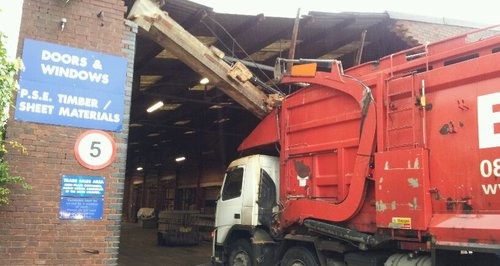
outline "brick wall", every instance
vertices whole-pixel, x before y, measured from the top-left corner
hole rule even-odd
[[[126,8],[122,0],[71,0],[66,4],[66,0],[24,0],[18,55],[21,55],[23,42],[27,38],[60,44],[128,58],[127,79],[125,89],[125,105],[123,131],[111,133],[117,144],[117,157],[112,165],[104,169],[95,171],[84,168],[75,159],[73,149],[76,139],[86,129],[21,122],[11,119],[8,124],[7,139],[18,141],[28,149],[28,155],[23,155],[15,151],[10,151],[7,155],[12,174],[24,176],[33,187],[31,191],[13,188],[10,206],[0,207],[0,265],[34,265],[39,264],[56,265],[115,265],[117,261],[120,223],[125,174],[125,166],[133,66],[133,60],[137,27],[132,23],[124,19]],[[104,198],[104,215],[102,220],[60,220],[58,215],[60,202],[61,178],[63,174],[97,176],[106,176],[106,192]],[[60,22],[63,16],[67,21],[63,32],[60,28]],[[105,15],[101,18],[96,16],[101,11]]]

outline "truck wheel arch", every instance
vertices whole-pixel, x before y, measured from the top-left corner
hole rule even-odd
[[[228,248],[233,243],[239,239],[243,238],[245,239],[249,239],[251,238],[253,229],[252,228],[248,226],[238,225],[234,225],[229,231],[223,243],[224,246]]]

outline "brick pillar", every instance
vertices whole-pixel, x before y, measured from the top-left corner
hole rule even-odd
[[[30,191],[13,188],[10,205],[0,208],[0,265],[33,265],[37,264],[64,265],[116,265],[118,250],[124,188],[128,130],[135,45],[136,25],[124,19],[126,9],[123,0],[25,0],[24,4],[18,52],[19,57],[22,52],[24,39],[28,38],[128,58],[127,79],[125,87],[125,105],[123,119],[123,129],[119,132],[109,132],[117,143],[117,153],[115,161],[109,166],[101,170],[90,170],[80,165],[75,158],[73,148],[78,136],[87,129],[73,127],[14,121],[14,110],[11,110],[11,118],[8,124],[7,139],[16,141],[24,145],[28,151],[27,156],[15,151],[9,151],[6,158],[10,164],[12,174],[23,176],[34,188]],[[102,220],[59,220],[59,212],[61,196],[61,176],[68,175],[104,176],[106,180],[104,200],[104,214]],[[64,30],[59,29],[62,17],[67,19]],[[103,17],[96,16],[102,11]]]

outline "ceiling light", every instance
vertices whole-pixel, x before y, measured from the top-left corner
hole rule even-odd
[[[151,146],[153,147],[158,147],[158,143],[157,145],[156,143]]]
[[[143,125],[144,124],[137,123],[133,123],[128,126],[130,127],[142,127]]]
[[[185,160],[186,158],[184,156],[181,156],[176,158],[175,159],[176,162],[181,162]]]
[[[168,103],[164,105],[159,109],[162,111],[170,111],[175,110],[183,104],[177,103]]]
[[[154,166],[161,166],[163,164],[159,163],[155,163],[157,164],[154,164]]]
[[[137,171],[142,171],[143,169],[143,167],[137,167]]]
[[[151,137],[159,136],[161,134],[157,132],[152,132],[154,133],[150,133],[146,136]]]
[[[210,109],[221,109],[224,107],[221,105],[215,104],[217,105],[213,105],[208,108]]]
[[[201,79],[199,83],[203,85],[205,85],[209,83],[210,82],[208,78],[205,77]]]
[[[158,102],[154,104],[147,109],[147,112],[150,113],[155,111],[163,106],[165,104],[161,101],[158,101]]]
[[[214,123],[218,124],[223,123],[230,120],[230,118],[221,118],[223,119],[216,120],[212,123]]]
[[[193,134],[197,132],[195,131],[188,131],[184,132],[184,134]]]
[[[179,120],[181,121],[177,121],[173,124],[176,125],[183,125],[187,124],[191,122],[191,120]]]

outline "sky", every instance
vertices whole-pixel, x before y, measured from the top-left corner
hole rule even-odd
[[[305,15],[310,11],[339,12],[377,12],[392,11],[410,14],[467,21],[486,26],[496,24],[500,24],[500,16],[498,12],[500,4],[499,0],[476,0],[472,1],[454,0],[418,0],[414,1],[398,0],[347,0],[341,1],[329,0],[273,0],[233,0],[229,1],[225,0],[192,0],[196,2],[214,8],[214,12],[226,13],[254,15],[262,13],[267,16],[295,17],[298,9],[301,8],[301,15]],[[23,0],[0,0],[0,31],[8,35],[7,46],[8,51],[11,55],[15,54],[17,43],[21,13],[21,8]]]
[[[279,0],[234,0],[230,1],[220,0],[194,0],[192,1],[214,8],[214,12],[254,15],[262,13],[266,16],[295,17],[298,9],[301,8],[301,14],[304,15],[311,11],[336,12],[377,12],[392,11],[417,15],[462,20],[487,25],[500,24],[500,16],[498,12],[500,4],[499,0],[476,0],[472,1],[456,0],[418,0],[414,1],[398,0],[346,0],[342,1],[314,0],[289,0],[285,1]]]
[[[9,56],[14,59],[16,53],[18,36],[19,36],[19,32],[22,8],[22,0],[0,0],[0,32],[3,32],[7,37],[5,45]]]

